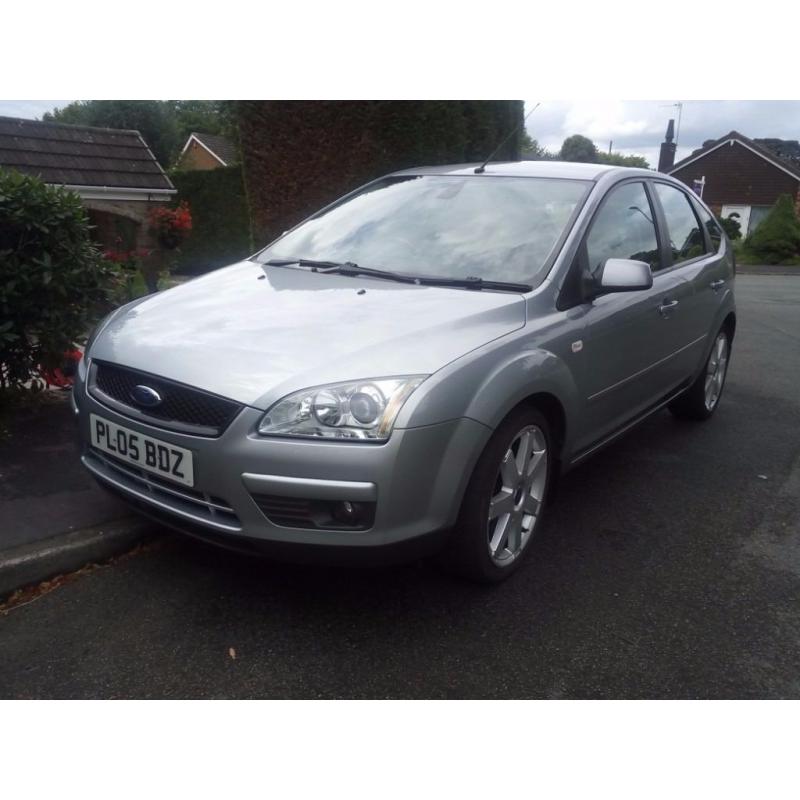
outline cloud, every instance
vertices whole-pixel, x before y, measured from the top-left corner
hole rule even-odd
[[[30,119],[40,119],[44,113],[51,111],[56,107],[62,107],[69,104],[72,100],[32,100],[12,101],[0,100],[0,116],[6,116]]]
[[[550,150],[557,151],[566,136],[577,133],[589,136],[600,149],[606,150],[612,140],[614,151],[645,156],[654,168],[657,164],[659,148],[669,119],[679,117],[674,99],[648,101],[600,101],[544,102],[529,119],[526,126],[530,135]],[[752,138],[773,137],[788,139],[800,139],[800,101],[690,101],[683,104],[678,145],[677,159],[683,158],[709,139],[716,139],[734,129]],[[529,109],[533,103],[525,103]]]

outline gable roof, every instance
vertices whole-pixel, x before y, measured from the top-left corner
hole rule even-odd
[[[237,160],[237,153],[234,144],[228,139],[222,136],[215,135],[198,132],[193,132],[190,135],[181,153],[181,157],[194,139],[196,141],[213,156],[224,166],[228,166],[234,164]]]
[[[755,138],[753,141],[771,152],[777,157],[794,165],[800,167],[800,141],[796,140],[787,140],[776,138]]]
[[[750,150],[774,166],[800,181],[800,168],[792,163],[781,158],[770,150],[736,131],[732,131],[724,136],[707,144],[687,157],[675,164],[667,173],[671,175],[692,163],[704,157],[713,151],[732,142],[736,142]]]
[[[144,141],[138,131],[80,126],[0,116],[0,166],[18,170],[23,173],[41,178],[45,183],[75,187],[103,187],[147,193],[175,193],[173,185]]]

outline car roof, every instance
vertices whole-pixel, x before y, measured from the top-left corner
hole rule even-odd
[[[490,176],[556,178],[569,179],[596,180],[602,175],[611,171],[642,173],[641,169],[624,168],[611,165],[588,163],[549,161],[518,161],[516,162],[493,162],[486,165],[485,171],[480,174]],[[391,173],[396,176],[415,175],[474,175],[479,164],[465,164],[418,167]]]

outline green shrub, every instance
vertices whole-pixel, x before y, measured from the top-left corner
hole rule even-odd
[[[191,210],[192,220],[191,231],[174,254],[177,260],[174,269],[180,272],[195,274],[230,264],[242,259],[253,252],[250,242],[250,226],[241,168],[236,166],[203,171],[177,171],[171,174],[171,178],[178,192],[176,203],[186,202]]]
[[[795,260],[800,254],[800,221],[796,215],[792,198],[788,195],[781,195],[775,206],[752,234],[748,236],[745,242],[745,249],[764,264],[778,264]]]
[[[91,241],[88,216],[78,195],[59,188],[49,187],[38,179],[0,169],[0,390],[19,389],[38,372],[38,366],[51,367],[59,363],[64,352],[83,337],[94,320],[109,307],[109,296],[116,279],[114,266],[103,260]]]
[[[725,232],[732,241],[736,240],[741,238],[741,224],[739,220],[740,215],[736,212],[734,212],[727,217],[718,216],[717,219]]]

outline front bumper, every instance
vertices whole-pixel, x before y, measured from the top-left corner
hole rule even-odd
[[[395,429],[385,445],[261,437],[254,432],[263,412],[246,406],[219,438],[208,438],[170,431],[122,415],[89,395],[81,383],[76,383],[74,394],[83,452],[82,463],[100,483],[167,524],[231,547],[248,550],[253,543],[365,550],[395,546],[453,526],[471,470],[491,433],[485,425],[466,418],[418,428]],[[118,424],[192,451],[195,465],[195,486],[190,490],[108,458],[89,446],[89,413],[97,414]],[[365,504],[371,510],[363,530],[276,524],[274,512],[267,516],[265,497],[280,507],[292,509],[295,503],[349,501]]]

